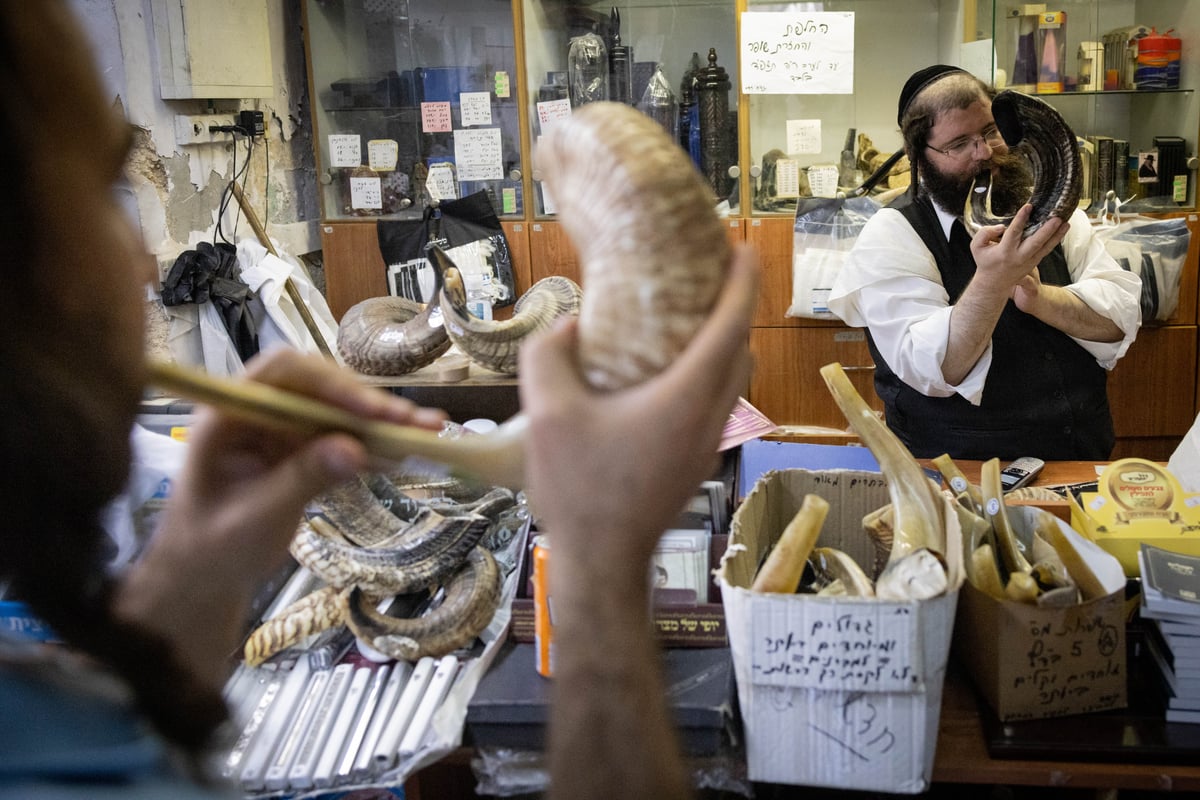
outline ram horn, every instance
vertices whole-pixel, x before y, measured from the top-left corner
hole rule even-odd
[[[716,198],[687,155],[660,125],[630,106],[612,102],[589,103],[558,124],[539,142],[534,161],[558,204],[558,218],[579,256],[585,293],[579,306],[578,355],[582,374],[595,389],[613,389],[635,385],[674,362],[708,316],[724,284],[732,255],[726,228],[716,211]],[[516,487],[524,481],[523,432],[528,425],[519,414],[492,433],[445,440],[431,432],[353,419],[344,411],[260,384],[220,380],[152,362],[147,369],[156,385],[267,424],[286,424],[305,430],[344,430],[360,437],[371,453],[395,461],[412,454],[439,461],[494,484]]]
[[[876,581],[875,594],[882,599],[901,600],[925,599],[943,593],[949,586],[944,562],[946,521],[942,497],[908,449],[886,426],[866,403],[850,381],[841,365],[835,362],[824,366],[820,371],[833,397],[852,428],[874,455],[887,482],[894,515],[892,545],[887,564]]]
[[[1082,191],[1082,164],[1075,133],[1055,108],[1041,99],[1011,90],[1004,90],[993,97],[991,109],[997,126],[1011,153],[1027,160],[1032,170],[1032,189],[1029,200],[1034,208],[1022,236],[1028,237],[1053,217],[1068,219],[1078,206]],[[987,185],[973,185],[964,209],[964,225],[973,234],[982,226],[1010,223],[1012,216],[995,216],[992,211],[992,188],[990,180],[982,179]]]
[[[440,581],[457,568],[485,534],[492,521],[487,517],[476,514],[446,517],[426,508],[413,524],[405,528],[392,539],[383,541],[370,548],[354,546],[342,539],[340,533],[321,516],[315,516],[301,525],[289,549],[296,560],[329,584],[346,588],[357,587],[374,596],[410,593]]]
[[[516,374],[519,347],[530,335],[547,328],[560,316],[579,314],[581,291],[577,283],[563,276],[551,276],[541,279],[523,293],[514,306],[512,318],[505,320],[485,320],[473,315],[468,308],[466,288],[461,271],[441,248],[434,246],[430,248],[430,261],[441,275],[442,285],[440,300],[446,331],[451,341],[474,362],[492,371],[503,374]]]
[[[490,552],[477,546],[470,554],[466,562],[444,585],[444,598],[434,610],[416,618],[400,619],[379,613],[370,599],[359,589],[350,590],[345,599],[347,625],[355,635],[375,649],[394,658],[410,661],[426,656],[441,656],[468,645],[485,629],[493,617],[500,600],[501,580],[498,566]]]
[[[311,592],[285,608],[259,626],[248,638],[244,644],[243,655],[246,666],[259,666],[272,656],[304,640],[309,636],[343,624],[346,618],[344,602],[341,597],[343,590],[327,586]]]
[[[337,335],[337,348],[345,363],[360,373],[378,376],[395,376],[407,374],[429,365],[450,349],[451,343],[444,326],[442,312],[437,302],[421,304],[406,298],[386,296],[365,299],[348,309],[339,323]]]

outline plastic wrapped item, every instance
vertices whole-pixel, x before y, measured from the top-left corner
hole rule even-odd
[[[571,107],[579,107],[585,103],[609,100],[609,72],[610,68],[606,46],[602,38],[593,32],[574,37],[570,41],[568,56],[568,88]]]
[[[658,122],[674,139],[677,135],[677,105],[675,96],[659,63],[655,69],[637,106],[638,110]]]

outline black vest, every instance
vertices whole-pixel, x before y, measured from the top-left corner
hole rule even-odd
[[[1088,352],[1066,334],[1019,310],[1010,298],[992,335],[992,360],[979,407],[958,395],[930,398],[902,382],[885,363],[868,329],[868,342],[875,364],[875,389],[884,403],[887,425],[918,458],[931,458],[946,453],[959,460],[1011,459],[1027,455],[1049,460],[1107,460],[1116,441],[1106,391],[1107,373]],[[901,212],[933,254],[951,303],[957,301],[976,271],[969,249],[948,242],[929,198],[912,199],[908,193],[890,206]],[[1064,254],[1060,245],[1038,265],[1042,283],[1061,286],[1071,282]]]

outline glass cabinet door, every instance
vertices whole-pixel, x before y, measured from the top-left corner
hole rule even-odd
[[[902,144],[896,120],[898,96],[906,78],[917,70],[935,63],[957,63],[971,51],[963,46],[964,4],[934,0],[833,0],[821,3],[775,3],[750,0],[742,20],[743,56],[751,68],[743,71],[749,122],[749,190],[752,215],[793,215],[798,196],[830,196],[852,190]],[[896,179],[897,186],[908,181],[906,172]],[[981,70],[991,69],[990,56]]]
[[[522,217],[524,213],[521,183],[522,163],[513,14],[510,3],[463,0],[306,0],[305,15],[324,220],[382,216],[419,217],[431,202],[461,197],[486,190],[498,215]]]
[[[738,89],[736,7],[733,0],[653,0],[628,3],[564,3],[559,0],[518,0],[522,5],[525,65],[532,143],[555,123],[580,105],[597,100],[628,102],[659,121],[689,151],[714,190],[714,196],[738,209],[737,93]],[[554,214],[553,199],[546,197],[535,173],[536,216]]]
[[[1061,0],[1050,4],[994,3],[993,24],[996,58],[994,83],[1038,95],[1056,107],[1079,138],[1085,166],[1084,198],[1097,210],[1108,191],[1141,210],[1162,211],[1195,207],[1194,173],[1186,164],[1195,149],[1200,107],[1196,98],[1194,78],[1189,81],[1180,46],[1200,30],[1200,3],[1166,0]],[[1155,176],[1138,176],[1138,169],[1148,160],[1155,164]]]

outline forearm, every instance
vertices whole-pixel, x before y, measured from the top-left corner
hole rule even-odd
[[[552,545],[551,555],[556,644],[553,710],[549,734],[552,781],[550,797],[577,800],[605,800],[617,796],[656,798],[666,800],[690,796],[674,728],[666,706],[661,653],[652,628],[646,564],[610,559],[602,564],[584,555],[572,558]]]
[[[942,363],[942,374],[946,383],[956,385],[962,382],[974,367],[989,345],[993,332],[1007,301],[1007,294],[975,280],[969,285],[951,311],[948,340]]]
[[[1049,325],[1077,339],[1100,342],[1114,342],[1122,340],[1125,334],[1117,324],[1110,319],[1096,312],[1074,293],[1063,287],[1042,285],[1037,293],[1035,300],[1025,308],[1027,312]]]

